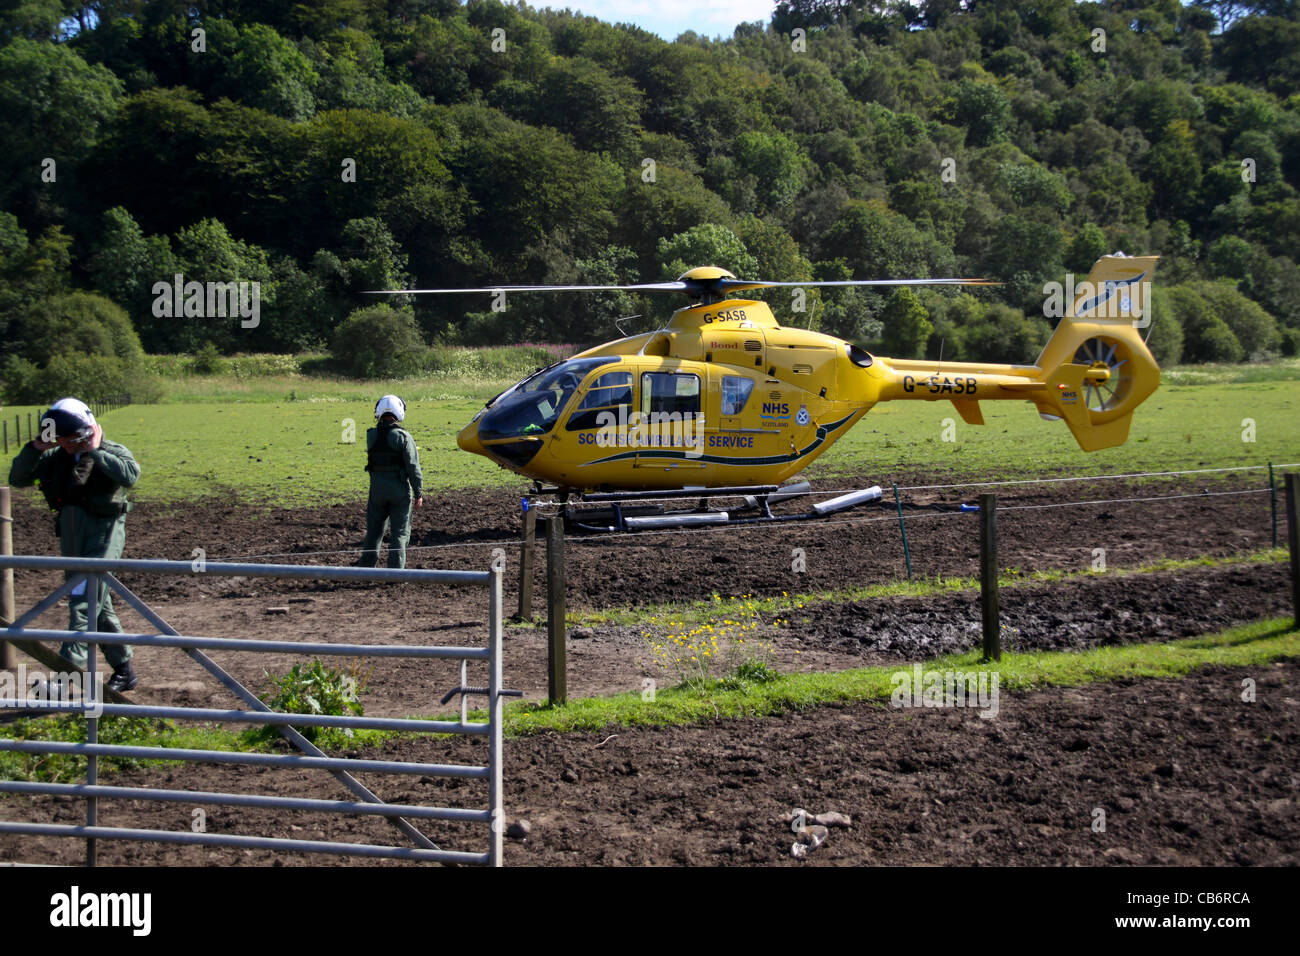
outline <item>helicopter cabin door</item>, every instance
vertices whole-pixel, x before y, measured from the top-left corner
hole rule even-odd
[[[638,450],[634,467],[693,472],[707,467],[699,454],[690,454],[702,447],[704,432],[703,382],[697,369],[662,367],[657,369],[642,369],[640,373],[640,434],[636,443]]]

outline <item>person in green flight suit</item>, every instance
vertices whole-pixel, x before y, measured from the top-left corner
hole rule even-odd
[[[387,527],[390,531],[387,564],[388,568],[405,568],[405,553],[411,530],[412,502],[417,509],[422,506],[423,479],[415,439],[399,425],[405,419],[405,403],[396,395],[384,395],[375,407],[376,427],[367,430],[367,470],[370,474],[370,487],[367,508],[367,528],[360,565],[364,567],[376,567],[378,560],[378,547]]]
[[[141,468],[125,446],[107,440],[89,408],[76,398],[65,398],[55,403],[41,418],[41,435],[23,447],[12,463],[8,481],[15,487],[28,487],[36,483],[55,514],[61,552],[64,557],[121,558],[124,550],[126,514],[132,509],[125,492],[137,483]],[[102,644],[103,652],[114,671],[107,685],[118,693],[135,689],[139,683],[131,664],[133,649],[128,645]],[[97,590],[97,632],[122,633],[107,585],[101,581]],[[84,581],[69,594],[69,630],[87,631],[88,600]],[[60,654],[76,667],[84,669],[89,661],[86,642],[62,644]]]

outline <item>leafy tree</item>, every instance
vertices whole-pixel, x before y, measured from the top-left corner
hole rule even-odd
[[[0,12],[0,38],[22,38],[32,40],[51,40],[56,38],[65,15],[65,4],[57,0],[19,0],[19,2],[7,4]]]
[[[313,90],[320,78],[311,63],[293,43],[278,34],[272,27],[256,23],[241,30],[236,51],[228,60],[228,75],[220,91],[240,99],[247,104],[293,120],[303,119],[312,115],[316,108]]]
[[[1269,16],[1245,18],[1224,33],[1219,50],[1219,61],[1227,68],[1230,79],[1263,87],[1285,95],[1300,86],[1300,22]]]
[[[159,281],[170,281],[181,268],[166,237],[147,237],[128,211],[121,207],[114,207],[103,215],[104,229],[89,264],[93,287],[122,307],[139,327],[153,302],[152,286]]]
[[[336,110],[317,114],[302,131],[308,156],[295,197],[300,203],[298,228],[312,235],[318,249],[321,236],[337,242],[348,221],[372,217],[385,211],[409,224],[413,215],[429,212],[438,234],[459,219],[452,173],[446,165],[450,148],[444,138],[421,122],[360,110]]]
[[[359,378],[399,377],[414,372],[419,368],[426,348],[410,310],[400,310],[381,304],[355,310],[343,322],[335,332],[331,347],[335,362],[348,373]]]
[[[41,179],[49,168],[46,160],[53,160],[55,180],[66,192],[78,162],[85,157],[112,116],[123,89],[121,81],[102,66],[88,64],[68,47],[19,37],[0,48],[0,145],[0,203],[9,208],[19,208],[29,215],[35,212],[38,196],[57,188]]]
[[[798,244],[778,223],[765,221],[751,215],[740,220],[733,229],[755,261],[755,274],[751,277],[777,281],[811,280],[813,276],[812,264],[801,254]],[[803,325],[815,320],[821,301],[820,289],[807,288],[802,296],[793,295],[789,289],[757,290],[746,294],[770,303],[780,321]],[[792,307],[801,304],[803,312],[791,312]]]
[[[1068,270],[1085,277],[1098,259],[1107,253],[1107,240],[1102,230],[1093,223],[1086,223],[1071,241],[1067,250],[1064,263]]]
[[[113,357],[75,353],[55,355],[44,368],[16,356],[9,356],[0,368],[4,401],[16,404],[47,405],[61,397],[76,395],[87,401],[100,401],[128,394],[137,403],[155,403],[161,396],[162,390],[157,378],[138,366]]]
[[[928,259],[930,248],[925,238],[909,221],[893,212],[880,200],[852,200],[845,205],[823,236],[821,244],[826,259],[843,258],[857,278],[892,278],[927,277],[929,270]]]
[[[208,154],[214,121],[195,91],[151,89],[125,100],[110,131],[87,162],[83,174],[97,182],[113,183],[113,201],[103,204],[126,208],[147,233],[167,234],[204,217],[212,191],[212,175],[201,158]]]
[[[178,231],[174,239],[174,270],[183,277],[183,283],[258,283],[259,304],[274,302],[267,250],[233,238],[218,219],[206,219]],[[148,310],[139,309],[138,292],[132,297],[131,306],[143,342],[150,351],[193,352],[211,340],[224,352],[232,352],[252,341],[239,316],[176,316],[173,293],[174,273],[169,271],[153,278],[149,285]],[[171,308],[159,308],[157,304],[165,298],[173,300]],[[253,290],[248,287],[249,302]],[[160,243],[153,248],[165,248]]]
[[[1292,260],[1284,257],[1272,258],[1258,250],[1252,261],[1248,274],[1240,285],[1242,291],[1256,301],[1284,327],[1300,328],[1300,270]]]
[[[275,352],[293,352],[322,350],[328,346],[334,328],[342,314],[331,283],[340,273],[332,267],[338,262],[327,257],[313,259],[311,272],[301,269],[290,257],[278,256],[271,263],[272,280],[275,290],[275,300],[269,314],[254,333],[258,349]],[[315,267],[323,263],[329,264],[318,272]]]
[[[1214,242],[1210,247],[1208,257],[1208,265],[1212,276],[1219,278],[1246,279],[1255,251],[1250,243],[1236,236],[1224,236]]]
[[[1197,195],[1200,189],[1202,172],[1200,160],[1194,148],[1182,140],[1166,139],[1151,149],[1145,160],[1145,168],[1154,190],[1153,210],[1159,215],[1178,214],[1195,209]]]
[[[72,292],[48,297],[40,300],[28,309],[22,320],[20,356],[40,365],[47,365],[55,356],[80,354],[104,356],[120,359],[132,364],[142,365],[144,357],[139,338],[125,312],[111,301],[94,293]]]
[[[1232,331],[1214,309],[1198,292],[1187,286],[1176,286],[1165,290],[1172,314],[1184,329],[1184,358],[1193,362],[1239,362],[1244,356],[1244,350]]]
[[[792,139],[779,133],[744,132],[736,140],[736,155],[740,170],[754,176],[763,209],[775,209],[788,205],[803,187],[809,163]]]
[[[18,329],[12,330],[19,345],[6,359],[0,376],[4,381],[4,398],[8,402],[43,404],[70,393],[91,401],[130,392],[135,401],[156,401],[159,391],[158,383],[145,368],[141,344],[125,313],[109,300],[92,293],[77,292],[45,297],[32,305],[18,321]]]
[[[1184,336],[1183,328],[1164,288],[1157,286],[1152,288],[1150,308],[1150,316],[1151,324],[1147,333],[1146,343],[1153,356],[1161,366],[1176,365],[1183,358]]]
[[[34,241],[30,241],[27,233],[12,214],[0,210],[0,334],[0,356],[9,352],[17,336],[17,318],[22,310],[38,300],[66,289],[70,283],[69,270],[71,263],[71,238],[58,226],[49,227]]]
[[[605,151],[624,161],[631,161],[638,136],[639,116],[642,94],[626,77],[612,77],[607,71],[589,60],[580,58],[560,62],[545,74],[537,88],[536,104],[532,117],[535,124],[553,126],[570,135],[575,147],[590,152]]]
[[[193,6],[132,1],[64,6],[49,0],[13,0],[0,11],[0,155],[0,282],[0,352],[15,345],[7,329],[38,300],[87,286],[121,304],[150,348],[301,348],[326,343],[363,288],[659,276],[661,245],[704,225],[729,230],[761,271],[788,277],[991,275],[1005,283],[967,300],[948,291],[918,294],[934,327],[926,353],[985,357],[999,334],[1020,337],[1015,360],[1041,336],[1036,314],[1042,282],[1114,248],[1163,254],[1161,288],[1187,287],[1194,299],[1170,298],[1172,321],[1150,333],[1167,362],[1188,305],[1202,304],[1185,331],[1185,357],[1266,354],[1296,344],[1251,308],[1199,284],[1221,277],[1283,328],[1300,328],[1300,95],[1300,13],[1284,0],[1202,5],[928,0],[905,4],[789,0],[765,24],[745,24],[726,40],[686,34],[676,43],[576,14],[490,0],[324,0],[316,5],[236,2]],[[418,325],[432,336],[579,336],[619,315],[667,307],[613,294],[578,305],[542,297],[528,315],[484,313],[464,323],[460,300],[418,301]],[[153,283],[205,263],[220,274],[235,263],[262,282],[262,325],[241,331],[152,316]],[[856,288],[808,294],[821,327],[864,342],[877,338],[888,295]],[[735,248],[715,242],[682,252],[684,266]],[[41,160],[56,159],[57,183],[40,182]],[[1094,27],[1107,30],[1105,56],[1089,49]],[[192,26],[206,29],[207,50],[191,49]],[[790,30],[805,28],[806,50],[792,50]],[[763,294],[784,318],[785,290]]]
[[[1013,207],[1041,207],[1050,214],[1061,215],[1067,211],[1073,199],[1063,180],[1037,164],[1021,164],[1004,163],[998,169],[996,186],[999,194],[1005,197]]]
[[[1143,80],[1134,84],[1118,108],[1138,127],[1149,141],[1156,142],[1168,135],[1171,125],[1180,120],[1188,121],[1198,119],[1201,114],[1201,104],[1184,83],[1175,80],[1163,79]]]
[[[1017,302],[1024,303],[1037,297],[1045,280],[1059,274],[1065,243],[1059,229],[1053,225],[1028,220],[1018,215],[1009,215],[1000,220],[996,226],[985,265],[986,271],[1007,284],[1007,298]]]
[[[967,79],[958,82],[951,109],[952,120],[967,129],[967,143],[973,146],[986,146],[1000,141],[1005,138],[1012,121],[1011,105],[1005,94],[993,84]]]
[[[618,170],[590,154],[581,153],[557,132],[509,122],[469,141],[455,161],[456,171],[480,209],[475,231],[487,250],[511,264],[518,275],[526,250],[558,227],[575,238],[575,252],[582,254],[606,244],[614,222],[611,201],[623,178]]]
[[[704,223],[658,243],[658,257],[661,264],[660,275],[665,278],[675,278],[689,269],[699,266],[716,266],[727,269],[739,277],[756,276],[759,269],[758,264],[735,233],[726,227]]]
[[[1052,330],[1043,315],[1028,315],[1018,310],[996,302],[988,306],[978,320],[963,330],[964,349],[967,359],[1006,363],[1024,363],[1033,361],[1039,354],[1050,336]]]
[[[887,299],[881,318],[883,329],[881,347],[887,354],[901,358],[918,358],[924,356],[927,344],[934,330],[926,309],[911,289],[903,287],[894,290]]]
[[[377,38],[352,28],[343,28],[321,45],[312,45],[310,64],[317,77],[313,88],[316,107],[324,109],[364,109],[397,116],[411,116],[417,113],[422,103],[420,95],[413,87],[405,83],[392,83],[387,77],[382,44]]]
[[[920,297],[927,309],[934,331],[927,346],[925,357],[931,359],[964,360],[971,357],[967,355],[965,347],[965,330],[979,323],[986,306],[969,293],[962,292],[952,296],[947,291],[931,290],[921,290]]]
[[[1192,285],[1212,311],[1228,326],[1242,347],[1245,357],[1253,360],[1276,352],[1282,342],[1276,320],[1257,304],[1238,292],[1233,282],[1203,282]]]

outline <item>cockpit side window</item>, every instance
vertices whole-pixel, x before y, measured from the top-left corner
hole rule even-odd
[[[610,414],[618,421],[621,407],[630,411],[633,400],[633,373],[629,371],[614,371],[601,374],[593,382],[565,427],[570,431],[597,428],[610,423]],[[622,412],[624,422],[627,412]]]

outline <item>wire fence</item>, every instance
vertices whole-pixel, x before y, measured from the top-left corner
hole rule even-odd
[[[40,433],[39,411],[34,418],[32,411],[24,414],[16,413],[13,418],[14,425],[11,439],[8,416],[4,416],[0,421],[0,444],[3,448],[3,453],[8,454],[11,444],[16,448],[20,448],[24,443],[29,442]],[[94,415],[98,418],[106,413],[131,404],[131,396],[126,393],[101,400],[88,403]],[[24,418],[26,427],[24,436]]]
[[[897,487],[898,492],[1006,487],[1118,480],[1131,480],[1264,471],[1300,468],[1300,462],[1280,464],[1270,464],[1184,470],[990,481],[979,481]],[[1046,508],[1096,507],[1101,505],[1176,501],[1268,493],[1275,490],[1275,486],[1268,487],[1133,497],[1102,498],[1040,504],[999,504],[999,511],[1030,510]],[[598,535],[570,537],[569,544],[576,546],[597,546],[611,542],[666,537],[714,536],[720,534],[743,532],[753,533],[753,526],[720,524],[695,528],[675,528],[602,533]],[[408,546],[407,553],[518,547],[519,537]],[[334,556],[360,556],[359,548],[345,549],[255,553],[221,556],[227,560],[241,560],[279,558],[316,558]],[[815,526],[844,528],[899,520],[893,510],[888,514],[818,519]],[[530,506],[538,510],[539,518],[560,514],[563,506],[555,500],[533,499]],[[908,522],[923,518],[951,518],[969,514],[955,510],[911,512],[907,517]],[[808,498],[828,498],[860,490],[855,488],[810,489]],[[641,498],[638,503],[672,502],[681,503],[681,497]],[[740,493],[719,496],[719,498],[741,498]],[[881,507],[893,507],[882,500]],[[701,496],[714,497],[701,490]]]

